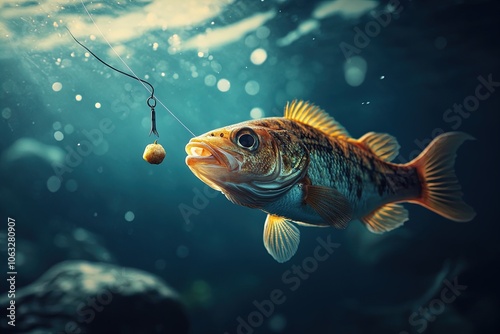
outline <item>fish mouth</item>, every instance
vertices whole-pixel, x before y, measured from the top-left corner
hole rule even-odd
[[[207,143],[193,137],[186,146],[185,150],[188,156],[186,158],[186,164],[190,167],[225,167],[232,171],[238,169],[241,165],[232,152],[228,152],[220,148],[215,148]]]
[[[216,151],[209,145],[203,142],[197,141],[193,139],[186,145],[185,151],[188,155],[186,158],[186,164],[191,167],[198,164],[207,165],[221,165],[221,158],[218,159]]]

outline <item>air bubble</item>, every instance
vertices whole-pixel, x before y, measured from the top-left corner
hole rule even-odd
[[[264,112],[262,108],[256,107],[252,109],[251,109],[250,113],[250,117],[253,119],[258,119],[264,117]]]
[[[64,132],[67,134],[72,134],[74,132],[74,128],[73,125],[69,124],[68,124],[64,126]]]
[[[12,113],[11,109],[7,107],[2,110],[2,117],[5,119],[9,119],[11,117]]]
[[[53,193],[58,191],[61,185],[61,180],[56,176],[52,176],[48,178],[47,183],[47,187],[50,192],[54,192]]]
[[[226,79],[220,79],[217,83],[217,87],[221,92],[225,92],[229,91],[230,87],[230,82]]]
[[[205,85],[210,86],[214,86],[216,84],[217,80],[215,76],[210,74],[206,76],[204,80]]]
[[[59,82],[54,82],[52,85],[52,87],[53,91],[58,92],[62,89],[62,84]]]
[[[253,96],[259,93],[260,87],[259,83],[256,81],[251,80],[246,83],[245,88],[246,93]]]
[[[266,61],[267,57],[267,53],[264,49],[260,48],[259,48],[257,49],[256,49],[251,53],[250,58],[251,62],[255,65],[260,65],[264,63]]]
[[[60,130],[62,126],[61,124],[62,123],[57,121],[55,122],[54,122],[52,126],[54,130]]]
[[[56,131],[54,134],[54,138],[58,141],[62,141],[64,138],[64,134],[60,131]]]
[[[129,222],[132,222],[135,218],[135,216],[133,212],[131,211],[127,211],[124,216],[125,220]]]

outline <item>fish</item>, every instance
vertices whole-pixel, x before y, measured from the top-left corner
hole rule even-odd
[[[296,253],[300,240],[300,232],[297,226],[333,227],[344,230],[352,220],[359,220],[373,233],[385,233],[401,226],[409,219],[408,211],[401,203],[418,204],[452,221],[461,222],[471,221],[475,216],[475,210],[464,202],[462,190],[454,170],[457,149],[466,141],[475,139],[464,132],[448,132],[435,137],[425,149],[412,161],[400,164],[392,162],[399,154],[400,146],[395,137],[385,133],[369,132],[357,139],[353,138],[343,126],[321,108],[307,101],[294,100],[286,104],[283,117],[273,117],[251,120],[213,130],[191,139],[185,147],[187,155],[185,162],[194,175],[210,187],[223,193],[227,199],[235,204],[264,211],[267,215],[264,225],[263,238],[264,245],[269,254],[280,263],[286,262]]]

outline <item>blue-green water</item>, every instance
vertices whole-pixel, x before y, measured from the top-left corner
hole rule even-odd
[[[150,165],[142,159],[143,148],[155,139],[149,136],[150,111],[146,103],[148,93],[140,83],[110,70],[89,55],[71,39],[64,26],[105,61],[127,72],[127,68],[111,50],[79,1],[7,2],[0,5],[0,113],[0,204],[2,240],[2,268],[7,267],[6,236],[9,216],[16,220],[17,289],[29,285],[55,264],[67,259],[109,263],[141,269],[157,276],[178,292],[188,314],[192,333],[492,333],[498,330],[499,301],[496,272],[499,252],[499,231],[495,210],[498,200],[498,113],[500,90],[498,5],[493,1],[445,1],[438,3],[419,1],[235,1],[225,0],[189,1],[140,1],[85,3],[100,29],[124,61],[140,77],[154,85],[157,98],[186,125],[185,129],[161,104],[156,107],[159,141],[168,153],[162,165]],[[330,228],[303,228],[298,253],[288,262],[279,265],[267,253],[261,241],[265,213],[232,204],[196,178],[185,165],[185,145],[194,134],[257,117],[281,116],[285,102],[296,98],[312,101],[330,113],[356,138],[370,131],[389,133],[397,137],[401,147],[400,163],[413,158],[432,138],[443,131],[462,130],[478,139],[464,144],[458,153],[457,172],[467,201],[479,213],[471,223],[454,223],[415,205],[407,205],[411,219],[399,229],[378,237],[355,221],[344,232]],[[101,333],[114,333],[113,326],[102,325]],[[9,290],[2,284],[2,298]],[[334,246],[317,249],[331,242]],[[122,322],[140,322],[141,318]]]

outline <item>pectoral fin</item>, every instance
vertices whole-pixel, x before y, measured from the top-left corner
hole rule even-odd
[[[329,224],[337,228],[342,229],[346,228],[347,224],[352,219],[352,209],[348,199],[337,190],[333,188],[320,186],[306,185],[305,188],[305,202],[309,205]]]
[[[296,226],[291,221],[279,216],[268,214],[264,228],[263,239],[265,247],[271,256],[277,261],[281,263],[288,261],[297,251],[300,239],[300,232]]]
[[[379,234],[392,230],[404,224],[404,222],[408,220],[408,212],[402,205],[391,203],[389,203],[375,210],[366,216],[361,219],[366,225],[369,231]]]

